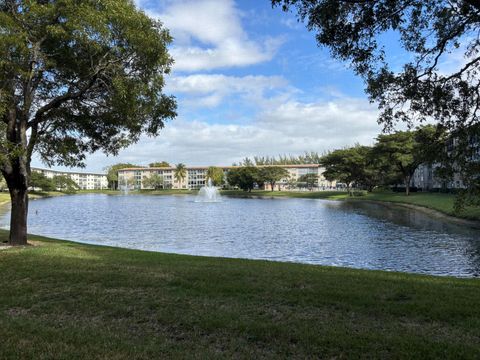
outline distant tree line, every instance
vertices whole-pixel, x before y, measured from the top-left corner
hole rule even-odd
[[[263,167],[255,166],[250,164],[246,166],[242,165],[234,169],[230,169],[227,174],[227,182],[229,186],[236,187],[249,192],[257,186],[261,187],[269,184],[271,192],[275,190],[275,186],[282,180],[285,179],[288,187],[292,189],[302,187],[308,188],[310,191],[318,185],[318,175],[313,173],[309,174],[304,174],[297,179],[290,175],[287,169],[280,166],[272,165]]]
[[[261,170],[254,170],[256,166],[272,165],[319,164],[325,168],[323,175],[329,181],[336,181],[344,184],[350,194],[355,187],[371,191],[376,187],[401,185],[407,195],[410,193],[413,175],[419,166],[423,164],[435,164],[435,174],[445,184],[452,180],[455,173],[462,179],[465,189],[459,191],[459,199],[468,199],[469,203],[473,205],[475,198],[464,195],[477,186],[480,175],[480,148],[479,139],[470,137],[467,144],[459,144],[465,137],[449,132],[442,125],[424,125],[408,131],[398,131],[388,134],[380,134],[372,146],[357,145],[334,150],[321,155],[316,152],[306,152],[301,156],[283,155],[276,157],[255,156],[251,159],[247,157],[236,165],[241,166],[243,170],[234,172],[233,183],[240,183],[238,173],[243,173],[243,179],[250,179]],[[465,147],[470,149],[469,156],[464,157]],[[267,182],[257,178],[256,184]],[[248,190],[252,186],[244,186]],[[456,150],[461,147],[461,152]],[[460,206],[463,201],[458,201]]]
[[[363,189],[369,191],[379,187],[394,187],[404,189],[406,195],[410,194],[413,175],[421,164],[435,164],[435,175],[446,184],[453,179],[456,173],[461,179],[466,189],[459,190],[457,205],[458,208],[468,204],[478,204],[478,197],[467,195],[477,192],[480,170],[480,146],[478,138],[468,137],[468,144],[458,144],[465,138],[449,131],[441,125],[424,125],[408,131],[398,131],[388,134],[380,134],[372,146],[356,145],[335,150],[321,154],[312,151],[299,155],[260,156],[248,157],[233,165],[238,167],[228,171],[225,178],[223,169],[216,167],[208,167],[206,179],[210,178],[215,186],[227,185],[248,191],[267,184],[272,191],[281,180],[285,180],[286,186],[290,188],[307,188],[311,190],[318,186],[318,176],[314,174],[305,174],[297,179],[290,176],[284,165],[318,164],[325,168],[323,175],[327,180],[343,184],[352,195],[354,189]],[[150,179],[144,179],[144,185],[149,188],[158,189],[165,188],[162,176],[151,176]],[[132,164],[118,164],[109,168],[109,181],[118,183],[118,170],[122,168],[140,166]],[[182,182],[186,177],[186,168],[184,164],[177,164],[174,171],[175,180]],[[163,167],[170,164],[164,162],[151,163],[150,167]],[[465,147],[470,149],[469,156],[465,157]],[[456,151],[459,146],[462,152]]]
[[[248,157],[237,163],[234,163],[233,166],[256,166],[273,165],[271,166],[280,165],[290,165],[313,164],[319,164],[320,160],[323,156],[316,152],[312,151],[310,152],[306,152],[302,155],[281,155],[275,156],[253,156],[253,159],[248,158]]]
[[[347,64],[364,81],[366,94],[371,102],[378,105],[379,110],[378,122],[388,131],[395,129],[399,122],[411,126],[432,121],[446,129],[450,135],[448,151],[440,153],[440,173],[447,177],[455,173],[460,176],[466,188],[460,191],[457,203],[480,205],[480,83],[480,45],[478,34],[480,27],[480,0],[454,0],[450,1],[428,0],[374,0],[271,0],[272,5],[281,7],[284,11],[296,13],[298,18],[313,34],[319,46],[328,50],[334,58]],[[392,37],[396,39],[397,47],[387,46]],[[405,56],[398,56],[398,48],[402,48]],[[452,57],[459,61],[451,62]],[[407,174],[409,169],[402,169]]]

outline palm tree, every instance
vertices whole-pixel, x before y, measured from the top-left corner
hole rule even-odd
[[[180,188],[182,184],[187,175],[187,170],[185,164],[181,163],[179,163],[178,165],[177,163],[174,173],[175,180],[180,183]]]

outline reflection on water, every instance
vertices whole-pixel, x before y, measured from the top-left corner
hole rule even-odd
[[[199,255],[275,260],[350,267],[473,277],[480,277],[480,231],[440,221],[424,213],[412,209],[359,202],[335,202],[323,200],[293,199],[251,199],[227,198],[222,203],[196,203],[194,196],[111,196],[92,194],[35,200],[30,203],[29,231],[36,234],[90,243],[157,251]],[[9,221],[9,214],[0,217],[0,225],[5,226]]]

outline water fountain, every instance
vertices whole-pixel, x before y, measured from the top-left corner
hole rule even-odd
[[[126,178],[122,178],[123,182],[121,185],[119,180],[119,189],[124,195],[128,195],[129,191],[129,189],[128,182]]]
[[[196,198],[195,202],[221,202],[221,196],[217,188],[218,187],[213,186],[212,182],[213,181],[209,178],[207,182],[207,186],[203,186],[200,190]]]

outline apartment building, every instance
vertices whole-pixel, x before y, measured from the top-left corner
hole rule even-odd
[[[91,190],[108,189],[108,182],[106,174],[96,173],[73,172],[65,171],[60,171],[48,169],[36,168],[32,168],[32,171],[42,173],[48,178],[52,178],[55,176],[68,176],[78,185],[80,189],[85,190]]]
[[[421,164],[416,170],[412,178],[412,185],[423,191],[428,191],[442,189],[462,189],[466,187],[462,180],[461,175],[458,171],[454,173],[452,178],[448,180],[442,179],[436,173],[436,171],[441,165],[435,162],[434,164]],[[473,162],[480,162],[480,146],[478,137],[471,137],[469,140],[469,146],[471,146],[472,154],[469,160]],[[452,136],[446,143],[445,149],[448,154],[451,154],[458,145],[458,139]]]
[[[186,166],[186,176],[183,180],[179,181],[175,178],[175,167],[149,168],[128,168],[119,170],[118,175],[119,188],[140,189],[148,189],[144,184],[144,180],[153,174],[157,174],[164,178],[164,188],[183,189],[187,189],[191,190],[200,188],[206,185],[208,166]],[[292,190],[292,183],[296,181],[303,175],[310,173],[318,175],[318,189],[331,189],[336,187],[336,183],[327,181],[323,176],[323,169],[317,164],[308,164],[304,165],[281,165],[280,167],[285,168],[290,175],[278,182],[275,186],[276,190]],[[229,170],[239,168],[236,166],[217,166],[224,171],[225,177]],[[270,185],[265,185],[265,190],[271,190]],[[225,179],[225,187],[229,186]]]

